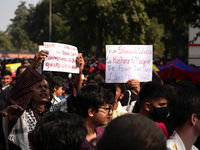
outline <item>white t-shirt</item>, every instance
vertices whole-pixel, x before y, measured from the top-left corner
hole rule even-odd
[[[186,149],[183,142],[176,131],[173,132],[173,133],[167,141],[167,150],[186,150]],[[190,150],[199,150],[193,145]]]

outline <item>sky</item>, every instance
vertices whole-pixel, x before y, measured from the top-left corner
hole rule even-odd
[[[26,3],[26,7],[29,8],[28,4],[33,4],[35,7],[37,3],[41,1],[42,0],[0,0],[0,31],[4,31],[6,30],[8,25],[12,23],[10,20],[11,18],[12,20],[15,16],[15,10],[19,7],[17,6],[21,4],[20,1],[25,1]]]

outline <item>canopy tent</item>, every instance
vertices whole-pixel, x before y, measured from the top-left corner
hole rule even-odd
[[[192,80],[198,82],[200,82],[200,69],[190,66],[184,63],[180,60],[177,57],[175,60],[163,66],[155,66],[160,70],[158,71],[157,72],[163,81],[165,81],[167,78],[170,71],[170,64],[172,67],[171,78],[181,78],[188,77]]]
[[[184,63],[180,60],[177,58],[176,59],[169,63],[163,66],[156,66],[160,71],[170,67],[170,65],[175,65],[175,66],[180,68],[184,70],[198,72],[200,72],[200,69],[196,68],[192,66],[190,66]]]

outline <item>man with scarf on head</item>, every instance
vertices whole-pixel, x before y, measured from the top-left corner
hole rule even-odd
[[[139,93],[139,99],[140,109],[139,114],[143,116],[147,117],[155,121],[155,122],[162,130],[166,138],[168,139],[168,133],[165,125],[162,123],[168,114],[167,101],[168,103],[169,98],[169,94],[167,89],[162,85],[158,83],[154,82],[148,82],[144,84]]]

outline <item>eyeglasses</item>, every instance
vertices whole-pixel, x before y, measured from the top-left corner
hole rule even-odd
[[[112,105],[110,103],[109,107],[98,107],[102,109],[108,110],[108,115],[110,115],[112,109]],[[102,112],[106,114],[106,112],[100,110],[98,111]]]

